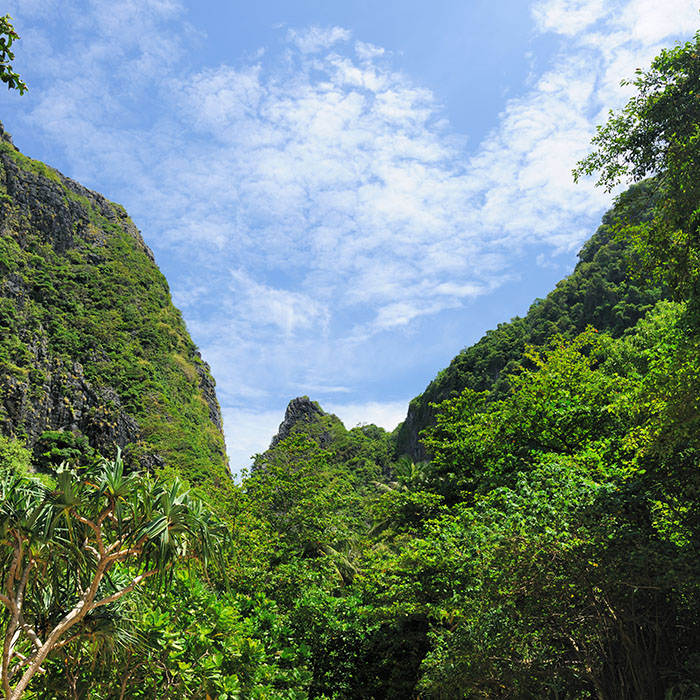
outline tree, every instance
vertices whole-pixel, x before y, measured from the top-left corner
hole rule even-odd
[[[199,502],[190,496],[177,481],[168,486],[138,473],[125,474],[121,456],[81,472],[67,469],[57,472],[53,488],[8,470],[0,472],[0,570],[5,574],[0,589],[0,603],[4,608],[1,623],[3,631],[1,677],[4,699],[18,700],[49,655],[75,640],[101,609],[111,605],[152,578],[167,585],[176,561],[194,557],[206,562],[225,540],[224,532]]]
[[[14,71],[10,62],[14,60],[15,54],[11,49],[13,42],[20,39],[13,26],[9,14],[0,18],[0,80],[8,85],[8,89],[17,89],[21,95],[28,89],[26,85],[19,75]]]
[[[427,699],[494,697],[521,700],[526,697],[623,699],[699,697],[700,665],[692,650],[698,648],[698,477],[698,341],[684,342],[683,305],[663,301],[627,336],[614,340],[590,329],[569,342],[555,337],[547,347],[528,350],[520,374],[510,376],[511,395],[489,403],[487,395],[469,390],[439,406],[437,425],[426,438],[437,474],[454,474],[460,500],[439,512],[393,552],[374,551],[360,578],[375,613],[394,619],[427,619],[430,648],[421,663],[421,679],[411,695]]]
[[[655,177],[654,209],[655,215],[651,221],[624,228],[624,234],[631,238],[642,257],[646,270],[670,283],[678,298],[697,296],[700,273],[700,96],[700,32],[691,41],[663,51],[656,57],[647,71],[637,69],[635,80],[622,82],[635,86],[637,93],[618,114],[611,112],[607,123],[599,127],[592,141],[595,150],[577,164],[574,174],[575,181],[585,175],[599,174],[598,185],[609,191],[625,178],[636,182],[648,176]]]

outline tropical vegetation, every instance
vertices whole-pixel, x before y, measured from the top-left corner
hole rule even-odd
[[[348,429],[318,407],[279,436],[236,486],[205,477],[203,450],[179,462],[174,395],[196,402],[195,374],[184,393],[179,383],[194,359],[186,336],[145,323],[146,338],[129,337],[116,269],[101,261],[102,278],[90,267],[87,243],[77,245],[73,267],[60,268],[58,251],[36,233],[19,246],[20,208],[13,192],[3,242],[23,255],[0,258],[3,272],[42,290],[19,309],[8,301],[0,318],[6,330],[0,350],[9,375],[32,386],[31,341],[15,324],[20,317],[42,331],[59,318],[46,343],[60,360],[82,352],[91,383],[109,375],[134,419],[158,421],[148,410],[150,400],[172,409],[169,427],[155,426],[156,446],[177,463],[139,461],[142,451],[100,456],[101,445],[76,432],[54,431],[26,447],[33,430],[7,430],[0,442],[0,614],[4,698],[120,700],[127,698],[167,698],[325,700],[407,699],[690,700],[700,698],[700,444],[700,150],[700,34],[689,43],[664,51],[634,79],[636,95],[596,133],[592,153],[575,168],[576,178],[597,173],[604,188],[632,179],[581,254],[577,270],[524,317],[502,325],[456,359],[413,404],[412,425],[391,435],[373,425]],[[69,309],[54,293],[68,283],[78,290],[89,273],[97,290],[76,293],[80,303]],[[160,304],[140,308],[149,317],[172,318],[164,285],[152,282]],[[114,339],[103,338],[90,294],[102,295]],[[189,362],[160,367],[158,357],[176,354]],[[104,342],[107,355],[90,365],[89,353]],[[197,500],[182,479],[199,488]]]

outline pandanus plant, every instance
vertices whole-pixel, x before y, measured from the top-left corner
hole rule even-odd
[[[79,471],[66,468],[55,473],[53,489],[0,467],[0,623],[3,636],[0,675],[4,700],[19,700],[49,655],[77,638],[83,625],[102,608],[112,605],[148,580],[167,586],[175,563],[191,557],[204,562],[220,556],[227,534],[198,500],[191,496],[177,480],[167,485],[139,472],[126,474],[120,454],[113,460],[104,460],[94,467]]]

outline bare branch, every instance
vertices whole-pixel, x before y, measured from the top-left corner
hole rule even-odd
[[[14,533],[17,543],[14,548],[14,556],[6,578],[5,589],[8,593],[14,588],[14,583],[16,576],[17,569],[21,557],[23,553],[23,541],[17,530]]]
[[[23,667],[30,663],[32,657],[27,657],[17,652],[13,654],[21,660],[9,671],[9,676],[8,680],[10,679],[20,671]]]
[[[20,611],[19,618],[19,622],[22,629],[27,635],[33,643],[36,648],[41,648],[42,644],[40,639],[34,629],[25,621],[23,616]]]
[[[91,546],[86,543],[83,544],[83,549],[87,552],[91,554],[97,559],[99,559],[100,555],[98,551],[93,547]]]
[[[77,513],[74,513],[74,517],[80,522],[86,525],[95,532],[97,542],[100,554],[104,554],[104,549],[102,539],[102,534],[101,529],[98,525],[94,523],[89,519],[82,516]]]
[[[129,585],[122,589],[98,601],[91,606],[91,610],[117,600],[127,593],[132,591],[146,579],[160,572],[159,569],[155,569],[135,577]]]
[[[10,665],[13,654],[14,648],[19,636],[19,632],[18,628],[23,601],[24,591],[29,575],[34,564],[34,560],[30,560],[24,570],[22,578],[16,591],[14,589],[14,582],[16,579],[16,569],[20,565],[16,562],[15,570],[12,577],[13,590],[8,590],[9,594],[15,598],[8,598],[10,603],[11,617],[7,624],[6,632],[3,644],[2,667],[2,678],[3,688],[7,697],[10,697],[9,674]]]
[[[123,538],[119,538],[105,549],[106,554],[110,554],[115,551],[120,549],[123,543]]]
[[[66,639],[65,639],[58,643],[54,646],[54,649],[59,649],[76,640],[80,638],[81,634],[76,634]]]
[[[98,517],[97,524],[101,527],[104,521],[108,516],[114,523],[114,519],[113,512],[115,507],[115,503],[112,495],[107,493],[109,501],[109,505],[105,507]]]

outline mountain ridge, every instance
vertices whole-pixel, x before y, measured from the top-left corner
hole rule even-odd
[[[486,332],[482,338],[456,355],[447,367],[440,371],[421,394],[410,401],[406,418],[396,429],[396,458],[405,455],[416,461],[427,459],[428,454],[420,439],[420,432],[434,424],[436,412],[433,405],[455,397],[467,388],[479,391],[490,390],[493,399],[502,398],[509,392],[508,374],[516,371],[526,345],[539,346],[556,333],[571,338],[591,325],[616,337],[632,327],[659,299],[669,296],[666,290],[635,277],[631,270],[630,249],[627,242],[617,237],[615,231],[621,222],[637,222],[649,219],[656,192],[653,181],[649,180],[629,188],[618,197],[613,207],[604,214],[601,225],[580,249],[578,262],[571,274],[563,278],[545,298],[535,300],[524,317],[516,317]]]

